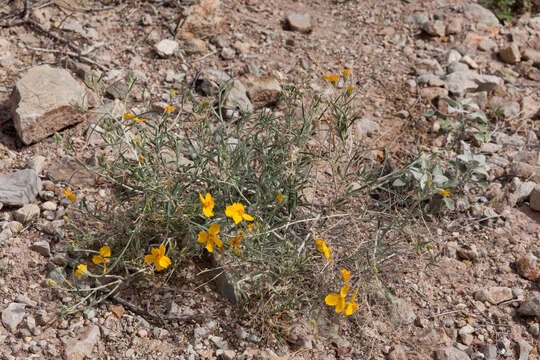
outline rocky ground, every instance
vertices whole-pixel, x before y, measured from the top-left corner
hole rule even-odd
[[[540,336],[540,293],[539,288],[540,220],[540,17],[527,14],[504,27],[490,11],[468,1],[338,1],[280,2],[223,0],[134,2],[86,0],[31,1],[28,17],[9,16],[22,6],[22,1],[0,2],[0,85],[0,268],[1,301],[0,358],[143,359],[537,359]],[[144,88],[158,109],[164,107],[170,89],[197,85],[207,96],[215,85],[234,77],[235,86],[227,105],[243,110],[269,106],[268,97],[286,83],[298,83],[306,92],[324,93],[328,86],[322,77],[347,67],[352,69],[358,106],[364,119],[357,124],[355,143],[366,148],[388,151],[397,158],[413,147],[449,153],[446,136],[439,133],[440,123],[421,114],[431,108],[447,111],[443,97],[471,97],[490,115],[490,142],[471,145],[486,156],[489,167],[489,191],[474,196],[460,210],[462,216],[431,224],[428,236],[435,247],[437,266],[427,269],[410,254],[403,253],[393,259],[392,273],[385,276],[385,286],[394,296],[391,301],[376,294],[362,295],[361,309],[351,318],[323,317],[284,329],[282,338],[271,337],[237,318],[237,309],[207,286],[199,287],[196,265],[183,270],[181,285],[154,289],[151,283],[141,285],[138,296],[129,297],[140,307],[160,314],[194,316],[186,321],[156,321],[129,304],[110,301],[71,317],[57,316],[58,307],[74,300],[46,284],[74,264],[64,251],[63,218],[72,203],[61,191],[67,186],[100,202],[110,194],[96,185],[96,179],[77,169],[49,135],[66,127],[76,146],[84,147],[88,126],[103,112],[123,113],[120,100],[127,95],[127,77],[138,79],[128,98],[133,103],[141,102]],[[84,116],[58,101],[74,95],[91,111]],[[91,92],[61,67],[83,80],[101,77],[101,85]],[[44,90],[37,85],[45,76],[55,80]],[[70,46],[50,35],[60,35]]]

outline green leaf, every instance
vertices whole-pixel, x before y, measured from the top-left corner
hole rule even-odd
[[[448,197],[445,197],[444,196],[443,201],[445,205],[449,210],[453,210],[455,209],[455,205],[454,200]]]
[[[406,184],[402,179],[398,178],[392,183],[392,186],[397,187],[401,187],[406,185]]]

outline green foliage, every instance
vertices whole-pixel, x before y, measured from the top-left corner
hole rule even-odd
[[[530,12],[534,13],[539,11],[539,3],[529,0],[486,0],[482,2],[484,6],[494,11],[497,17],[502,21],[510,22],[514,20],[515,16],[517,16],[526,12]]]

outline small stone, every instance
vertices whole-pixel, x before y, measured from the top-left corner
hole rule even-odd
[[[279,95],[282,91],[281,86],[278,80],[272,77],[259,77],[249,74],[244,76],[241,80],[246,89],[249,98],[255,107],[269,106],[275,103],[278,99]]]
[[[518,273],[525,278],[532,281],[536,281],[540,277],[540,273],[538,261],[537,257],[532,254],[533,253],[529,253],[516,261],[516,268]]]
[[[433,87],[440,87],[444,86],[445,82],[438,77],[438,76],[431,74],[426,74],[419,76],[416,80],[416,82],[420,85],[427,85]]]
[[[454,62],[459,62],[462,58],[462,56],[460,52],[454,49],[452,49],[448,51],[447,56],[447,63],[450,64]]]
[[[499,55],[502,61],[509,64],[513,64],[518,63],[521,59],[521,57],[519,49],[517,44],[513,43],[511,45],[507,47],[502,49],[499,51]]]
[[[253,111],[253,106],[249,99],[247,95],[247,91],[243,84],[238,80],[233,80],[232,85],[226,94],[225,106],[234,109],[238,109],[243,112]]]
[[[540,211],[540,185],[536,185],[530,195],[529,204],[530,202],[530,207],[531,209],[536,211]]]
[[[438,360],[470,360],[470,358],[468,354],[463,351],[460,350],[454,347],[449,346],[443,349],[439,350],[435,352],[435,359]]]
[[[96,183],[96,176],[91,172],[86,169],[75,159],[69,156],[63,156],[58,162],[50,167],[47,172],[48,177],[53,181],[57,183],[63,182],[64,183],[68,183],[72,185],[86,185],[91,186]]]
[[[14,219],[24,224],[32,221],[37,219],[38,218],[40,214],[40,210],[38,205],[34,204],[28,204],[20,208],[13,213]]]
[[[24,304],[30,307],[36,307],[37,305],[38,304],[34,301],[33,301],[26,296],[24,295],[18,295],[15,300],[15,302]]]
[[[110,305],[109,308],[110,311],[114,313],[117,318],[120,319],[123,315],[125,312],[125,310],[123,306],[121,305]]]
[[[293,12],[288,14],[286,20],[287,29],[303,33],[310,33],[312,30],[311,16],[309,14],[305,14],[297,13]]]
[[[9,228],[10,227],[6,228],[1,231],[0,232],[0,245],[1,247],[4,243],[6,241],[12,238],[13,234]]]
[[[520,314],[526,316],[540,316],[540,297],[536,296],[533,296],[525,301],[521,303],[521,304],[517,311]]]
[[[15,333],[17,327],[22,321],[25,315],[25,309],[26,305],[19,303],[10,303],[7,308],[2,311],[2,322],[6,329],[13,333]]]
[[[415,70],[418,75],[422,75],[430,73],[438,76],[442,76],[445,73],[442,67],[439,62],[435,59],[418,59],[415,64]]]
[[[50,246],[48,242],[46,241],[38,241],[30,246],[30,250],[37,252],[41,255],[45,257],[50,257],[51,253],[50,250]]]
[[[29,161],[28,166],[28,167],[36,172],[36,174],[41,174],[44,168],[46,163],[46,158],[43,156],[39,155],[34,157]]]
[[[448,95],[448,90],[444,88],[438,87],[427,87],[425,88],[421,88],[419,92],[419,93],[421,97],[430,101],[434,100],[438,98],[447,97]]]
[[[41,204],[41,208],[42,210],[55,211],[57,210],[57,205],[55,202],[51,201],[47,201]]]
[[[394,350],[389,353],[388,358],[390,360],[408,360],[409,358],[406,353],[406,352],[402,346],[398,345],[396,345],[395,347],[394,345]]]
[[[469,71],[470,70],[468,65],[467,64],[456,61],[455,61],[451,63],[450,63],[447,68],[447,73],[449,74],[457,72]]]
[[[460,60],[464,63],[467,64],[470,68],[474,69],[478,69],[479,67],[479,66],[470,56],[466,55],[467,56],[462,56],[464,57]]]
[[[236,57],[236,53],[235,50],[230,47],[226,47],[222,49],[221,54],[222,58],[225,60],[231,60],[235,58]]]
[[[535,322],[529,326],[528,331],[529,333],[535,337],[538,337],[540,334],[540,326],[538,322]]]
[[[397,297],[392,296],[390,302],[389,306],[390,314],[394,323],[407,325],[413,323],[416,318],[417,317],[411,304],[405,300]]]
[[[446,29],[447,34],[460,34],[462,31],[464,21],[463,17],[459,16],[452,16],[452,17],[449,22]]]
[[[423,24],[422,29],[423,30],[428,34],[434,36],[444,37],[446,33],[446,27],[445,23],[441,20],[436,20],[434,21],[427,21],[429,22]]]
[[[477,260],[479,257],[479,253],[475,245],[471,243],[471,245],[463,247],[458,248],[457,251],[457,255],[458,255],[460,259],[467,260],[472,260],[470,261]]]
[[[18,206],[27,204],[36,200],[36,195],[42,190],[42,184],[40,179],[35,171],[31,169],[25,169],[8,175],[0,176],[0,203],[7,205]]]
[[[529,354],[533,348],[528,342],[522,339],[518,339],[517,342],[519,346],[519,360],[528,360],[529,358]]]
[[[540,51],[535,49],[529,48],[524,48],[522,51],[522,58],[525,60],[529,60],[533,62],[534,66],[540,66]]]
[[[158,55],[164,58],[172,56],[179,48],[179,45],[176,41],[168,39],[164,39],[154,45],[154,49]]]
[[[106,88],[105,93],[110,97],[113,99],[117,99],[122,100],[126,99],[130,89],[129,85],[123,80],[118,80],[116,81]]]
[[[476,300],[483,301],[487,301],[495,305],[505,301],[512,300],[513,296],[511,288],[505,287],[492,287],[484,289],[475,292],[474,296]]]
[[[498,354],[497,350],[497,346],[493,344],[487,344],[482,348],[482,352],[484,355],[486,360],[497,360],[497,356]]]
[[[493,51],[497,48],[497,44],[494,40],[490,38],[485,38],[487,39],[483,39],[478,45],[478,48],[483,51],[489,52]]]
[[[451,92],[457,95],[461,96],[469,92],[491,91],[503,84],[503,80],[498,77],[490,75],[482,75],[472,71],[456,71],[446,76],[446,88]]]
[[[236,357],[236,352],[233,350],[223,350],[221,354],[221,355],[220,359],[225,360],[234,360]]]
[[[74,360],[85,359],[83,357],[92,358],[92,353],[93,349],[98,342],[100,338],[100,331],[98,325],[90,325],[89,328],[76,339],[71,339],[65,342],[64,355],[66,360]]]

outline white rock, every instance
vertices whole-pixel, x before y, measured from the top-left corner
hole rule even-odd
[[[14,219],[19,222],[24,223],[30,222],[38,218],[40,213],[40,210],[38,205],[34,204],[28,204],[20,208],[13,213]]]
[[[503,84],[503,80],[496,76],[479,74],[473,71],[456,71],[446,76],[446,88],[451,92],[457,95],[462,96],[469,92],[490,91]]]
[[[169,57],[173,55],[178,49],[179,45],[176,41],[168,39],[163,39],[154,46],[154,48],[158,55],[165,58],[165,57]]]
[[[41,180],[33,169],[25,169],[8,175],[0,176],[0,203],[16,206],[27,204],[34,201],[37,195],[42,188]]]
[[[2,322],[8,331],[15,333],[17,327],[22,321],[25,315],[25,309],[26,305],[19,303],[10,303],[6,309],[2,311]]]
[[[100,339],[100,330],[98,326],[94,325],[90,325],[90,326],[84,333],[80,335],[78,339],[70,339],[65,343],[64,354],[66,360],[75,360],[87,358],[93,358],[92,353],[93,349]]]

